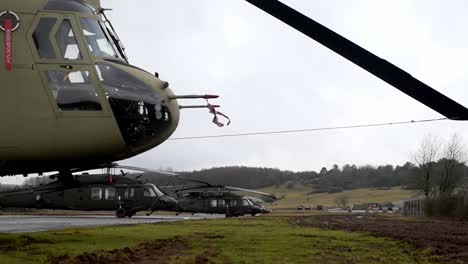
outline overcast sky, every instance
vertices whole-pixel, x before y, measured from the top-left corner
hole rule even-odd
[[[173,137],[194,136],[259,131],[299,129],[354,124],[436,118],[440,115],[313,41],[242,0],[171,0],[141,0],[132,2],[121,0],[103,0],[103,7],[114,9],[108,14],[126,47],[131,63],[152,72],[157,71],[162,79],[168,81],[176,94],[211,93],[220,94],[221,111],[232,118],[232,126],[218,129],[213,123],[206,110],[182,110],[180,124]],[[414,76],[464,105],[468,105],[468,36],[466,32],[468,3],[464,1],[392,0],[383,1],[367,0],[283,0],[289,5],[383,58],[406,70]],[[468,122],[443,121],[436,123],[284,135],[181,141],[169,141],[154,149],[122,163],[153,168],[171,167],[176,170],[188,170],[232,165],[261,166],[293,170],[319,170],[322,166],[343,165],[347,163],[360,165],[401,164],[410,159],[424,135],[430,133],[444,139],[456,132],[467,140]]]
[[[213,124],[207,110],[182,110],[179,127],[173,137],[213,135],[250,132],[297,129],[436,118],[440,115],[313,41],[242,0],[137,0],[102,0],[103,6],[114,9],[108,14],[126,47],[131,63],[152,72],[158,71],[162,79],[168,81],[176,94],[210,93],[221,94],[221,99],[213,101],[222,105],[220,110],[232,118],[231,127],[219,128]],[[282,0],[284,2],[370,51],[400,67],[422,81],[468,107],[468,15],[468,2],[463,0],[438,1],[434,0]],[[188,170],[235,165],[271,167],[296,171],[305,170],[319,170],[324,166],[351,164],[361,165],[402,164],[411,159],[421,140],[428,133],[444,139],[457,132],[468,143],[468,122],[441,121],[436,123],[252,137],[180,141],[168,141],[152,150],[120,163],[157,169],[170,167],[176,170]],[[1,179],[5,183],[20,183],[21,179]]]

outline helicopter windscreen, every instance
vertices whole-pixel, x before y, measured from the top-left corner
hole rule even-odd
[[[121,54],[119,53],[117,48],[109,35],[105,31],[102,27],[101,23],[97,20],[92,18],[80,18],[80,23],[83,29],[83,33],[90,51],[95,57],[103,57],[122,58]]]
[[[251,206],[254,204],[248,199],[243,199],[243,206]]]
[[[145,184],[144,192],[144,196],[147,197],[161,197],[165,195],[155,186],[156,185],[151,184]]]

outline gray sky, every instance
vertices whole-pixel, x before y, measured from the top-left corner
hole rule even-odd
[[[109,16],[126,47],[132,63],[151,72],[158,71],[162,79],[167,80],[176,94],[211,93],[220,94],[221,111],[229,115],[233,121],[231,127],[219,128],[210,122],[212,117],[204,110],[184,110],[175,137],[326,127],[340,125],[436,118],[440,115],[313,41],[242,0],[111,0],[102,0],[104,7],[113,9]],[[466,31],[468,2],[463,0],[438,1],[431,0],[282,0],[286,3],[379,56],[397,65],[422,81],[468,107],[468,35]],[[271,167],[296,171],[303,170],[320,170],[321,166],[343,165],[347,163],[359,165],[401,164],[409,160],[424,136],[429,133],[444,139],[456,133],[468,140],[468,122],[443,121],[438,123],[253,137],[181,141],[169,141],[150,151],[121,163],[157,169],[170,167],[176,170],[187,170],[234,165]],[[4,183],[20,183],[22,178],[12,178],[0,180]]]
[[[313,41],[245,2],[241,0],[171,0],[141,0],[132,2],[121,0],[103,0],[103,7],[114,9],[109,15],[127,49],[131,62],[151,72],[158,71],[162,79],[167,80],[176,94],[211,93],[220,94],[221,111],[231,116],[232,126],[225,128],[216,128],[206,110],[183,110],[179,127],[173,137],[223,134],[243,132],[296,129],[441,117],[440,115]],[[421,80],[464,105],[468,105],[468,36],[466,32],[468,3],[464,1],[392,0],[324,0],[318,1],[284,0],[284,2],[367,49],[397,65]],[[425,134],[432,134],[447,139],[453,132],[465,136],[468,131],[468,122],[443,121],[438,123],[269,136],[182,141],[169,141],[154,149],[122,163],[153,168],[171,167],[177,170],[187,170],[232,165],[261,166],[295,170],[317,170],[324,166],[349,163],[360,165],[399,164],[411,159],[411,155]]]

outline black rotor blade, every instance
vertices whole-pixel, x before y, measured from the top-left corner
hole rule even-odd
[[[277,199],[274,195],[267,193],[254,190],[242,188],[230,186],[224,186],[225,189],[229,189],[231,190],[244,192],[256,194],[272,198],[276,200]]]
[[[468,109],[413,77],[409,74],[396,66],[385,60],[380,58],[324,26],[277,0],[245,0],[250,3],[287,24],[342,56],[384,81],[406,94],[448,118],[454,120],[468,120]]]
[[[114,164],[110,167],[113,168],[117,168],[130,170],[144,172],[156,173],[168,176],[173,176],[178,177],[179,175],[179,174],[171,172],[158,170],[149,169],[140,167],[130,166]]]
[[[111,168],[118,168],[131,170],[143,172],[147,172],[161,174],[167,176],[172,176],[176,178],[180,179],[197,183],[203,184],[207,186],[212,186],[212,185],[206,182],[198,180],[196,180],[184,177],[177,173],[170,172],[166,171],[156,170],[145,168],[132,166],[128,166],[116,164],[112,164]]]

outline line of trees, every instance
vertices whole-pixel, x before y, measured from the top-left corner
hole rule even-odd
[[[467,161],[467,156],[466,147],[459,135],[455,134],[450,137],[448,141],[444,143],[439,139],[431,135],[427,135],[422,141],[418,149],[414,155],[414,159],[419,168],[419,173],[417,174],[416,181],[417,186],[427,198],[435,198],[443,196],[451,196],[457,188],[462,186],[466,178],[467,169],[465,165]]]
[[[313,187],[318,192],[326,192],[331,193],[361,188],[384,188],[402,186],[408,189],[419,189],[423,195],[429,198],[433,198],[450,195],[465,182],[468,183],[466,176],[467,168],[465,164],[467,160],[467,154],[465,146],[461,138],[457,135],[452,136],[445,143],[436,137],[428,135],[422,141],[412,157],[413,161],[397,166],[389,165],[373,166],[369,165],[359,166],[347,164],[342,167],[334,165],[330,168],[323,167],[319,172],[311,171],[295,172],[270,168],[250,167],[243,167],[239,166],[214,168],[188,172],[181,172],[185,177],[208,182],[212,184],[227,185],[253,189],[284,185],[291,188],[298,183]],[[150,181],[158,185],[176,185],[184,183],[174,178],[156,174],[146,173],[140,179]],[[26,180],[25,185],[36,186],[50,182],[48,177],[31,177]]]

